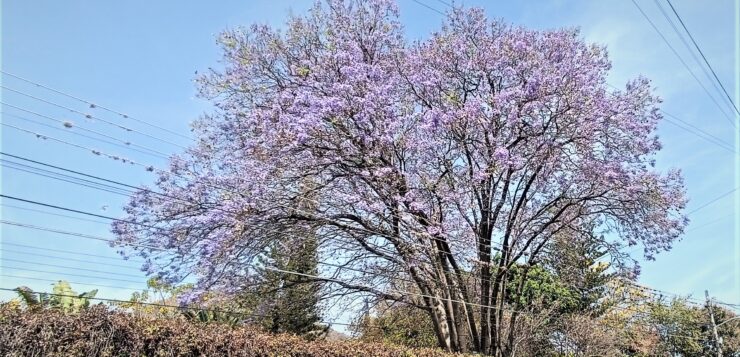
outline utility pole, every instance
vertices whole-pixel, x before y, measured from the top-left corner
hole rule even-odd
[[[715,343],[715,347],[717,351],[717,356],[722,357],[722,350],[721,341],[719,337],[713,311],[713,304],[709,296],[708,290],[705,290],[706,301],[710,317],[713,333]]]

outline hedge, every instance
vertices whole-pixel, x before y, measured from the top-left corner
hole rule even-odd
[[[285,334],[270,334],[251,327],[241,326],[233,327],[223,324],[206,324],[189,322],[183,319],[160,319],[136,317],[125,312],[113,311],[102,305],[94,306],[74,314],[52,309],[33,311],[22,309],[13,304],[1,304],[0,309],[0,355],[7,356],[304,356],[396,356],[449,357],[454,355],[433,349],[417,349],[373,343],[366,343],[355,341],[307,341],[296,336]]]

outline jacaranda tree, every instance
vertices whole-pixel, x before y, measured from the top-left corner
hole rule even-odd
[[[329,295],[360,293],[417,307],[430,314],[440,347],[450,350],[471,350],[508,356],[516,350],[515,323],[525,317],[522,306],[507,303],[513,265],[518,265],[518,281],[526,281],[526,266],[537,266],[552,238],[560,235],[597,242],[610,252],[615,269],[630,269],[636,266],[623,247],[640,245],[647,258],[670,247],[686,225],[684,188],[679,171],[657,172],[653,160],[660,146],[655,130],[661,116],[649,81],[640,77],[619,90],[611,90],[605,81],[610,65],[605,48],[584,43],[576,30],[534,31],[488,20],[481,9],[456,9],[449,14],[441,29],[422,41],[406,41],[393,2],[350,0],[315,6],[306,16],[291,17],[283,31],[259,25],[224,32],[219,38],[224,52],[223,67],[200,78],[200,90],[217,108],[193,124],[198,142],[183,154],[172,159],[168,170],[160,171],[155,191],[140,191],[126,207],[130,222],[117,222],[114,227],[120,245],[138,249],[149,272],[174,281],[188,274],[198,278],[194,294],[212,289],[232,294],[254,282],[257,262],[271,242],[302,234],[315,234],[319,243],[320,271],[314,279],[322,282]]]

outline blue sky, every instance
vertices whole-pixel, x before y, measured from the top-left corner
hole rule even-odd
[[[234,1],[204,2],[162,1],[4,1],[2,5],[2,70],[187,135],[189,122],[210,108],[207,102],[195,97],[194,72],[217,66],[220,55],[214,36],[226,28],[258,22],[280,26],[290,11],[302,12],[312,4],[308,1]],[[732,145],[735,140],[731,122],[726,118],[629,0],[593,1],[552,0],[535,2],[505,1],[468,1],[464,4],[484,7],[489,15],[519,25],[536,28],[580,27],[585,40],[606,45],[614,65],[608,81],[618,87],[639,74],[652,79],[665,102],[662,109]],[[121,298],[145,286],[135,263],[122,261],[104,242],[3,225],[0,233],[0,288],[11,288],[24,284],[38,290],[48,290],[49,281],[14,278],[7,275],[112,286],[99,288],[99,296]],[[640,282],[658,289],[701,298],[705,289],[725,302],[740,303],[736,260],[735,195],[731,194],[692,214],[687,233],[670,252],[659,255],[656,261],[644,262]],[[736,187],[734,154],[666,121],[658,128],[664,147],[658,158],[659,169],[682,168],[690,200],[689,212]],[[674,0],[674,4],[731,95],[737,95],[735,42],[736,0],[701,2]],[[93,155],[89,152],[3,126],[0,130],[2,151],[138,185],[152,183],[153,176],[140,168]],[[2,167],[1,193],[117,217],[125,197]],[[176,146],[81,117],[75,113],[2,89],[2,102],[80,125],[132,143],[170,153],[182,150]],[[10,116],[15,115],[52,125],[59,124],[5,105],[1,122],[160,167],[164,160],[53,129]],[[109,238],[108,225],[22,210],[8,205],[61,212],[3,199],[0,214],[3,219]],[[188,140],[110,113],[90,109],[82,103],[3,75],[1,85],[103,118],[184,146]],[[442,15],[411,0],[400,0],[402,20],[410,39],[423,38],[440,26]],[[717,101],[725,104],[652,1],[637,0]],[[441,0],[422,0],[425,4],[443,12],[448,8]],[[73,284],[79,292],[96,287]],[[91,255],[62,254],[61,250]]]

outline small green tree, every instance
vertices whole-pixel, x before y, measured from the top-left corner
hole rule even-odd
[[[707,316],[703,308],[690,305],[686,299],[675,299],[667,303],[658,300],[650,303],[648,322],[654,325],[660,338],[659,353],[669,355],[676,355],[688,357],[698,356],[705,356],[708,351],[708,341]]]
[[[169,307],[178,305],[178,297],[184,292],[191,288],[192,284],[185,284],[177,286],[163,282],[156,277],[148,279],[147,284],[147,289],[133,293],[127,302],[118,303],[117,305],[130,311],[134,314],[140,316],[170,317],[178,315],[180,311],[175,307]]]
[[[701,305],[693,304],[686,298],[675,298],[668,302],[657,299],[648,303],[648,315],[645,321],[654,327],[659,337],[659,341],[655,353],[660,354],[675,355],[688,357],[712,355],[716,354],[716,348],[711,327],[708,308]],[[731,310],[715,306],[713,310],[718,327],[718,334],[723,342],[723,353],[728,356],[734,356],[740,354],[740,321],[732,320],[736,316]]]
[[[557,305],[559,311],[569,311],[577,308],[579,301],[577,292],[571,289],[554,274],[541,266],[535,266],[515,265],[509,274],[513,275],[507,288],[508,301],[517,306],[528,306],[532,308]]]

